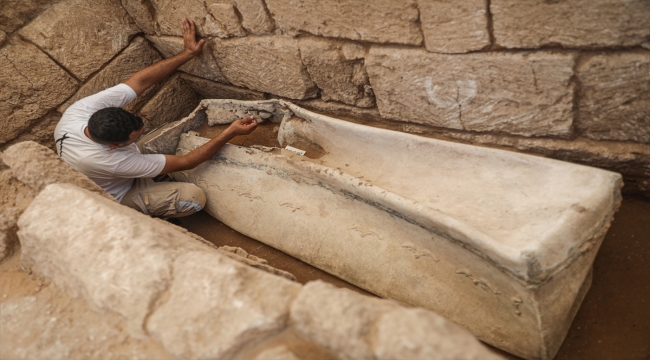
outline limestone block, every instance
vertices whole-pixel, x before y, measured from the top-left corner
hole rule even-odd
[[[363,63],[363,59],[347,60],[342,49],[345,43],[316,37],[304,37],[299,40],[301,58],[311,78],[321,90],[321,98],[326,101],[333,100],[360,107],[371,107],[375,105],[374,98]]]
[[[467,0],[463,1],[443,0],[418,0],[418,6],[420,13],[420,20],[424,37],[425,46],[428,51],[443,53],[464,53],[479,50],[491,44],[488,29],[487,6],[487,0]]]
[[[280,100],[277,105],[294,113],[283,120],[277,137],[280,144],[321,149],[318,158],[302,157],[285,150],[271,150],[226,145],[216,157],[189,171],[172,174],[177,181],[189,181],[204,189],[207,199],[206,212],[232,228],[380,296],[433,310],[471,331],[477,338],[526,359],[551,359],[557,352],[590,284],[590,269],[620,200],[621,175],[539,157],[443,141],[354,124],[314,113]],[[177,154],[183,154],[209,141],[196,136],[181,135]],[[206,109],[193,112],[197,125],[210,120]],[[188,117],[176,125],[185,130],[193,119]],[[269,101],[249,103],[267,106]]]
[[[237,10],[241,14],[242,20],[242,26],[252,34],[257,35],[262,35],[271,33],[274,28],[273,22],[266,9],[266,3],[262,0],[234,0]]]
[[[39,275],[47,278],[72,296],[84,298],[95,311],[117,313],[125,319],[128,333],[137,337],[144,337],[144,321],[150,315],[153,303],[168,287],[173,275],[172,270],[173,259],[181,253],[209,248],[170,227],[164,226],[147,216],[136,211],[70,184],[53,184],[46,187],[31,203],[18,222],[23,264]]]
[[[372,1],[356,0],[342,2],[310,0],[267,0],[266,4],[279,29],[291,35],[306,33],[327,37],[340,38],[380,43],[395,43],[413,45],[419,45],[423,42],[418,20],[418,9],[414,0],[401,1],[383,0]]]
[[[160,54],[142,37],[138,37],[132,41],[130,45],[123,51],[104,68],[85,83],[77,92],[74,96],[69,99],[57,109],[62,113],[71,105],[75,102],[83,98],[94,94],[125,81],[132,75],[138,71],[148,66],[161,60]],[[131,111],[140,107],[149,97],[160,88],[156,85],[145,92],[124,108]]]
[[[592,0],[554,1],[538,0],[523,2],[516,0],[491,0],[490,5],[493,21],[493,30],[496,44],[509,48],[535,48],[546,45],[559,45],[567,47],[589,47],[634,46],[645,42],[650,34],[650,4],[645,0],[633,0],[622,2],[618,0]]]
[[[202,36],[216,36],[222,38],[245,35],[234,9],[231,4],[222,4],[197,0],[188,0],[180,2],[175,0],[150,0],[155,12],[159,30],[162,35],[182,36],[182,31],[181,22],[184,17],[194,21],[197,27],[198,34]]]
[[[267,360],[271,359],[280,360],[300,360],[290,349],[283,345],[280,345],[267,349],[261,352],[256,356],[255,356],[254,360]]]
[[[11,33],[32,19],[56,0],[33,0],[29,1],[19,0],[3,0],[0,4],[0,31]]]
[[[15,138],[5,144],[4,146],[8,147],[15,144],[26,141],[33,141],[46,147],[51,150],[55,150],[55,142],[53,138],[53,134],[56,126],[61,118],[61,114],[55,111],[52,111],[40,119],[33,122],[31,126],[25,131],[16,136]]]
[[[0,144],[8,141],[31,126],[38,119],[72,95],[77,88],[77,82],[60,68],[45,54],[32,45],[14,38],[0,49]]]
[[[13,176],[37,192],[42,191],[47,185],[57,183],[69,183],[96,193],[103,196],[108,199],[115,200],[108,193],[83,174],[75,170],[69,165],[59,158],[52,150],[47,148],[32,141],[26,141],[11,146],[2,153],[1,160],[12,169]]]
[[[461,130],[498,132],[528,136],[549,136],[566,137],[570,135],[574,117],[573,102],[574,85],[572,81],[574,61],[574,55],[547,53],[524,54],[518,53],[478,53],[462,55],[433,54],[423,50],[379,47],[372,47],[366,61],[366,66],[382,117],[390,119]]]
[[[220,82],[227,82],[226,78],[222,74],[213,55],[212,44],[211,40],[205,42],[201,55],[192,59],[179,68],[179,70],[204,78]],[[154,36],[147,36],[147,38],[166,59],[179,53],[184,49],[183,38],[179,37],[174,37],[164,36],[160,37]]]
[[[346,289],[338,289],[321,281],[315,281],[305,285],[291,307],[291,320],[299,334],[312,340],[344,359],[483,359],[501,359],[481,344],[467,331],[433,312],[422,309],[406,309],[393,302],[366,297]]]
[[[161,360],[170,360],[175,357],[165,351],[161,346],[151,339],[135,339],[123,330],[124,320],[114,314],[99,314],[90,309],[84,300],[71,298],[54,287],[40,282],[36,294],[17,298],[4,302],[0,302],[0,333],[2,337],[0,344],[0,354],[7,359],[124,359],[141,358]]]
[[[20,30],[20,35],[37,45],[78,78],[84,80],[129,44],[130,38],[140,30],[122,7],[118,0],[67,0],[53,5],[41,14],[28,25]]]
[[[199,104],[199,100],[195,92],[187,85],[183,81],[179,76],[175,76],[166,83],[162,87],[139,111],[139,115],[142,116],[148,129],[152,130],[166,124],[180,119],[188,114]]]
[[[632,141],[650,144],[650,51],[641,51],[602,55],[595,55],[580,64],[577,71],[581,83],[579,107],[580,113],[577,130],[590,139],[604,140]]]
[[[37,194],[28,186],[14,177],[11,169],[0,170],[0,209],[17,209],[19,214],[23,212]],[[7,220],[9,224],[12,221]]]
[[[221,70],[230,83],[234,85],[279,95],[293,99],[303,99],[316,97],[318,89],[309,76],[302,63],[297,40],[280,36],[266,36],[262,37],[248,36],[250,37],[226,40],[215,39],[214,54]]]
[[[166,349],[179,358],[188,359],[219,359],[230,358],[240,350],[262,339],[281,331],[286,327],[289,311],[289,304],[300,290],[301,285],[245,266],[215,253],[199,252],[189,252],[178,257],[173,263],[174,275],[173,280],[168,290],[168,299],[162,303],[148,320],[147,329],[151,336],[162,344]]]
[[[204,98],[209,99],[227,99],[250,100],[265,100],[265,94],[257,91],[225,84],[212,81],[200,77],[184,74],[181,77],[193,90]]]
[[[133,19],[141,30],[146,34],[155,34],[157,29],[157,24],[155,20],[155,10],[150,1],[151,0],[121,0],[121,4],[128,13]]]

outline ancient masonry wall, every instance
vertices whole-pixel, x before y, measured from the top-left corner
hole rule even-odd
[[[183,49],[180,28],[182,16],[196,20],[200,34],[208,40],[202,56],[183,66],[175,76],[139,97],[129,108],[144,117],[151,129],[184,116],[203,98],[259,99],[277,97],[291,99],[303,107],[373,125],[445,139],[532,153],[618,171],[625,176],[626,190],[650,194],[650,2],[643,0],[520,1],[516,0],[373,0],[217,0],[208,2],[196,0],[11,0],[0,3],[0,150],[18,141],[33,140],[53,148],[52,130],[65,108],[78,99],[124,80],[137,70]]]

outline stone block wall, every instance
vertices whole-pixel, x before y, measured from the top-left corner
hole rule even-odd
[[[628,190],[650,194],[650,2],[643,0],[582,0],[568,1],[466,0],[350,1],[316,0],[220,0],[209,2],[194,0],[46,0],[23,2],[11,0],[0,5],[0,114],[0,145],[30,138],[51,146],[50,131],[61,113],[72,101],[123,80],[143,66],[177,53],[182,47],[180,20],[186,16],[196,22],[199,34],[207,40],[203,54],[180,68],[181,77],[174,77],[145,94],[130,107],[155,127],[181,117],[203,97],[233,97],[241,99],[284,97],[313,110],[373,125],[445,139],[532,153],[622,172]]]

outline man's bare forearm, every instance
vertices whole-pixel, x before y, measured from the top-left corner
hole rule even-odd
[[[139,71],[128,79],[125,83],[128,85],[139,95],[145,91],[150,87],[154,85],[171,74],[181,66],[194,57],[194,55],[188,52],[184,51],[170,58],[158,62],[146,68]]]

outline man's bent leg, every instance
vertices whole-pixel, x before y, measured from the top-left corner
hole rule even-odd
[[[206,202],[205,192],[195,185],[190,183],[174,182],[163,182],[157,183],[150,179],[136,179],[132,187],[124,196],[121,203],[144,213],[155,217],[174,218],[187,216],[202,210]]]

